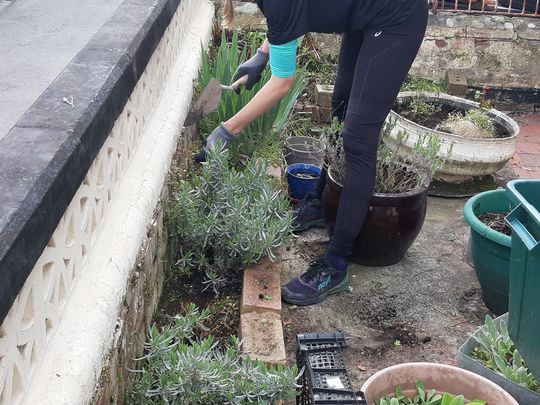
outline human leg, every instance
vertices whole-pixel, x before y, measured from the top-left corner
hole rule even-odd
[[[342,35],[341,46],[339,56],[337,73],[332,98],[332,117],[337,118],[340,122],[344,119],[350,94],[359,52],[363,41],[363,32],[355,32]],[[314,191],[310,193],[298,205],[293,211],[293,227],[296,232],[304,231],[313,227],[325,227],[325,222],[322,204],[322,197],[326,182],[327,171],[326,162],[324,163]],[[335,136],[341,136],[341,134],[335,134]]]
[[[357,58],[353,82],[348,104],[343,135],[343,142],[347,166],[343,191],[341,196],[337,219],[330,245],[325,255],[309,267],[307,271],[300,276],[293,279],[282,288],[282,296],[285,301],[299,305],[309,305],[323,300],[326,296],[345,290],[348,284],[347,267],[347,259],[365,218],[373,192],[377,154],[380,130],[421,44],[427,22],[427,6],[424,0],[416,0],[417,11],[406,21],[398,26],[364,30],[364,40]]]

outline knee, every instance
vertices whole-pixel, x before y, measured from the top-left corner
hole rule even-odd
[[[354,160],[359,159],[368,162],[372,162],[376,160],[378,145],[379,141],[379,137],[367,136],[361,132],[352,135],[349,131],[345,131],[343,135],[343,147],[345,155],[348,160]]]

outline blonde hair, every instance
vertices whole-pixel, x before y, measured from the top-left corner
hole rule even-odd
[[[223,20],[222,25],[227,29],[232,29],[234,21],[234,13],[233,0],[223,0],[224,4],[223,5]]]

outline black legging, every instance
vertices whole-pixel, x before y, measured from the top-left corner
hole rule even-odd
[[[401,23],[379,27],[370,27],[365,30],[343,35],[336,80],[332,100],[333,114],[340,119],[344,118],[343,141],[346,163],[345,179],[335,226],[328,251],[343,256],[349,256],[356,238],[363,224],[373,194],[379,136],[383,123],[391,108],[403,82],[421,45],[427,24],[428,8],[426,0],[414,0],[416,4],[415,9],[410,17]],[[322,195],[326,176],[323,172],[316,193]]]

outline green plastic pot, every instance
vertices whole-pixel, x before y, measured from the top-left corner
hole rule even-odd
[[[511,237],[492,229],[480,221],[478,217],[486,213],[505,213],[510,211],[512,205],[504,189],[499,189],[480,193],[469,199],[464,208],[464,216],[471,229],[469,243],[470,253],[478,280],[481,286],[484,302],[488,308],[498,315],[508,312],[509,292],[509,282],[511,247]]]

